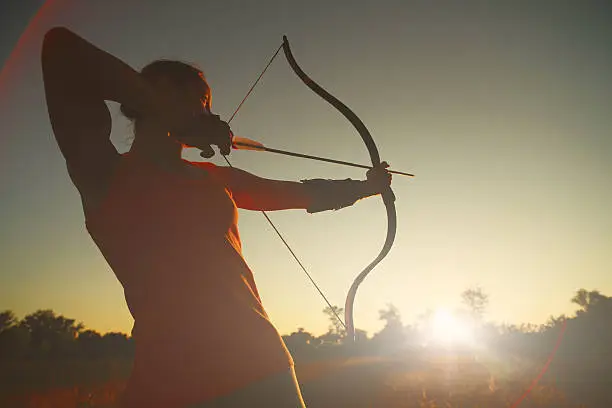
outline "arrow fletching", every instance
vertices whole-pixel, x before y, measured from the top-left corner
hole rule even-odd
[[[265,146],[261,143],[250,139],[238,136],[233,136],[232,141],[232,147],[237,150],[245,150],[264,151],[266,150]]]

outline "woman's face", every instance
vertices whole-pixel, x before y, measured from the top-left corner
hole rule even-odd
[[[210,89],[206,81],[202,78],[195,77],[181,84],[178,84],[167,77],[162,76],[155,79],[153,83],[157,90],[175,106],[193,116],[199,116],[203,114],[211,114],[211,98]],[[159,143],[166,144],[165,142],[157,137],[152,137],[152,135],[167,136],[171,136],[166,130],[161,129],[157,129],[158,124],[156,121],[150,122],[146,120],[136,122],[136,133],[150,133],[146,140],[148,145]],[[163,136],[162,139],[167,139]],[[163,132],[158,131],[163,130]]]
[[[189,80],[185,85],[175,86],[179,96],[184,98],[188,101],[192,101],[193,105],[193,112],[195,115],[199,115],[203,113],[211,114],[211,95],[209,86],[203,79],[195,78],[193,80]]]
[[[210,89],[205,80],[197,77],[189,80],[182,84],[178,85],[170,79],[162,77],[156,81],[156,85],[160,91],[170,99],[191,112],[195,116],[205,113],[211,114],[211,96]]]
[[[202,79],[198,78],[188,82],[184,87],[179,87],[179,92],[183,92],[188,100],[192,100],[194,103],[194,108],[197,114],[206,113],[211,113],[211,98],[210,89],[207,83]]]

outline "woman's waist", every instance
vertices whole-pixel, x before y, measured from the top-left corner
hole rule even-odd
[[[206,314],[186,317],[177,316],[173,323],[163,322],[156,326],[143,323],[136,318],[134,334],[136,350],[133,373],[134,381],[155,384],[173,389],[182,388],[185,394],[205,392],[204,394],[215,395],[217,391],[234,389],[271,373],[277,372],[293,365],[293,361],[279,333],[270,322],[254,311],[250,317],[243,316],[239,318],[228,316],[225,321]]]
[[[266,315],[262,304],[243,275],[237,271],[226,271],[225,273],[207,274],[182,270],[173,274],[166,271],[156,272],[151,270],[136,279],[129,279],[124,282],[124,294],[134,319],[154,328],[161,324],[169,326],[173,330],[181,330],[185,326],[199,325],[203,319],[216,325],[226,324],[230,319],[237,320],[254,318],[253,311]]]
[[[208,298],[188,302],[182,301],[183,308],[175,302],[170,305],[164,304],[163,300],[153,305],[137,305],[133,306],[135,340],[144,346],[149,345],[159,347],[161,343],[168,346],[179,345],[183,347],[199,347],[205,344],[213,346],[220,346],[233,342],[245,342],[243,335],[247,334],[249,339],[270,338],[275,338],[279,337],[278,331],[269,320],[262,306],[255,301],[233,302],[229,301],[221,302]]]
[[[251,359],[228,358],[223,360],[217,353],[216,358],[204,360],[195,358],[176,360],[171,364],[162,367],[150,364],[150,361],[137,355],[131,377],[124,395],[131,402],[128,406],[139,407],[143,406],[154,407],[185,407],[211,400],[228,394],[276,374],[284,372],[294,365],[289,353],[276,356],[255,356]]]

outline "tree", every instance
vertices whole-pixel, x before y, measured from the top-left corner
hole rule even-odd
[[[39,310],[26,316],[21,323],[22,327],[26,328],[30,334],[32,348],[45,354],[50,353],[62,353],[66,351],[73,345],[75,340],[84,327],[82,323],[75,323],[75,319],[68,319],[61,315],[57,315],[51,310]]]
[[[304,346],[308,345],[312,343],[316,343],[315,337],[311,333],[306,331],[303,327],[299,327],[297,332],[293,332],[288,335],[284,335],[283,338],[286,343],[290,343],[297,346]]]
[[[291,334],[282,336],[286,346],[293,353],[303,353],[308,350],[315,347],[320,344],[321,340],[320,340],[315,337],[309,332],[305,331],[305,328],[300,327],[297,332],[292,332]]]
[[[98,357],[102,355],[103,351],[102,336],[97,331],[91,330],[86,330],[79,333],[76,341],[82,353],[87,357]]]
[[[597,309],[601,310],[602,308],[607,307],[609,308],[612,303],[612,298],[606,296],[602,294],[597,290],[588,291],[585,289],[579,289],[571,300],[573,304],[574,303],[582,308],[577,312],[577,316],[583,313],[587,313],[592,312]]]
[[[128,337],[125,333],[117,332],[108,332],[103,335],[101,339],[104,349],[105,354],[109,356],[120,356],[124,357],[132,355],[134,350],[133,343],[133,339]]]
[[[133,340],[123,333],[115,332],[110,332],[103,335],[93,330],[86,330],[79,333],[76,341],[80,351],[85,357],[93,358],[102,357],[130,357],[133,353]]]
[[[562,314],[557,317],[551,315],[548,319],[544,325],[544,328],[552,328],[559,327],[567,318],[565,314]]]
[[[10,310],[6,310],[6,311],[0,313],[0,333],[1,333],[9,329],[10,329],[18,324],[18,321],[14,313]]]
[[[368,341],[368,335],[367,331],[359,329],[355,329],[355,342],[359,343]]]
[[[330,321],[330,325],[328,328],[328,333],[320,337],[323,341],[336,343],[346,336],[346,330],[343,323],[339,320],[337,316],[341,316],[345,310],[337,306],[333,306],[333,308],[327,307],[322,311],[328,316]]]
[[[379,319],[386,322],[382,330],[374,335],[372,340],[380,344],[389,345],[399,345],[404,343],[406,338],[405,330],[402,323],[401,316],[398,309],[392,304],[388,304],[386,309],[379,310]]]
[[[474,288],[470,288],[461,293],[462,303],[467,306],[473,318],[477,321],[481,321],[488,305],[489,300],[488,295],[484,293],[482,289],[478,287]]]
[[[9,310],[0,313],[0,358],[17,358],[22,356],[27,353],[29,342],[29,334],[27,330],[19,325],[19,322],[14,313]]]
[[[389,303],[386,309],[379,310],[379,320],[386,321],[386,326],[390,326],[399,325],[401,326],[401,316],[397,307],[390,303]]]

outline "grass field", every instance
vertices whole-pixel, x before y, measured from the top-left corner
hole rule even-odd
[[[539,365],[514,363],[510,368],[507,363],[496,361],[476,362],[470,359],[443,357],[435,358],[361,357],[344,360],[330,360],[297,364],[296,369],[305,399],[309,408],[338,407],[475,408],[518,407],[514,404],[522,396],[539,372]],[[10,408],[115,408],[125,384],[125,377],[129,370],[125,363],[123,367],[116,362],[109,366],[98,368],[114,379],[101,381],[92,376],[82,379],[89,384],[76,385],[58,384],[52,387],[14,390],[5,394],[0,406]],[[567,401],[561,390],[554,386],[550,378],[545,377],[518,406],[523,407],[543,407],[560,408],[589,406]]]

